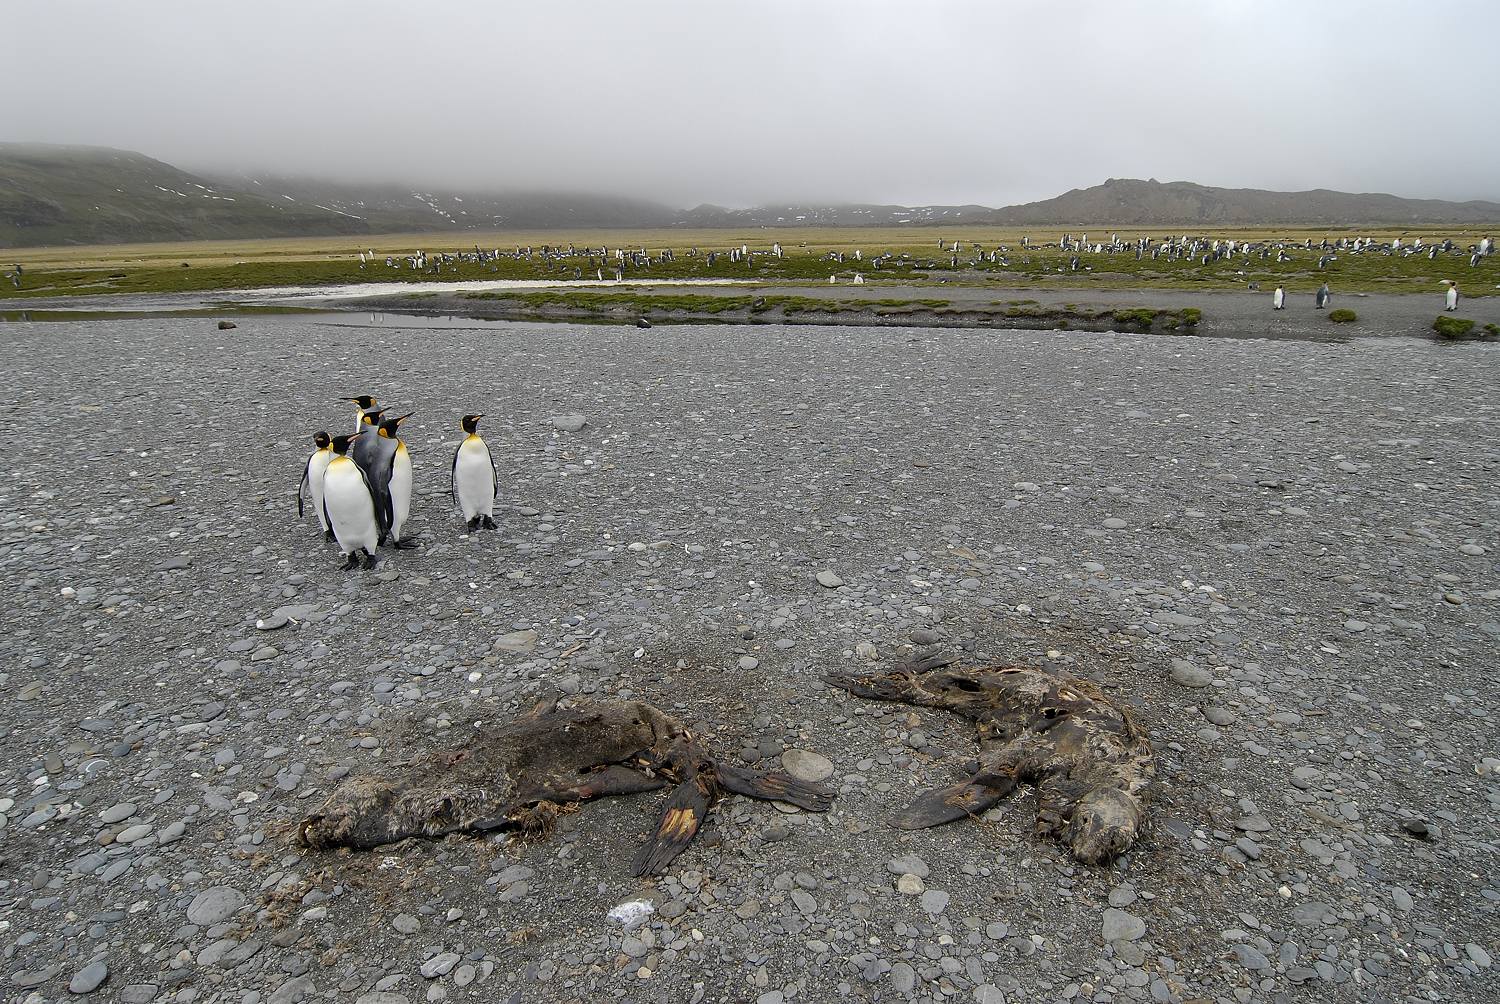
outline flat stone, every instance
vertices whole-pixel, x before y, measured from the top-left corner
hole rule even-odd
[[[192,923],[202,926],[210,926],[225,921],[244,905],[246,896],[238,890],[227,886],[217,886],[206,890],[195,897],[187,909],[187,919]]]
[[[447,974],[458,964],[461,958],[457,953],[447,952],[438,955],[424,962],[420,968],[421,975],[426,978],[433,979]]]
[[[121,844],[129,844],[144,838],[151,832],[152,828],[149,824],[136,824],[120,831],[115,837],[115,842]]]
[[[528,653],[534,651],[538,643],[538,633],[533,630],[523,630],[512,632],[499,636],[493,644],[494,650],[517,653]]]
[[[929,914],[935,916],[941,915],[946,909],[950,900],[950,894],[944,890],[928,889],[921,894],[920,901],[922,908]]]
[[[1102,934],[1106,942],[1122,941],[1131,942],[1138,940],[1146,934],[1146,925],[1144,920],[1123,910],[1112,908],[1105,908],[1102,918]]]
[[[889,872],[896,875],[913,874],[923,879],[930,875],[930,869],[923,859],[913,854],[894,858],[887,862],[886,868]]]
[[[99,960],[91,963],[74,974],[68,985],[68,990],[75,994],[85,994],[90,993],[99,987],[105,980],[109,973],[106,961]]]
[[[113,805],[103,810],[99,815],[100,821],[108,825],[123,821],[131,816],[136,810],[136,804],[127,802],[122,802]]]
[[[586,417],[579,414],[552,415],[549,420],[556,430],[566,432],[575,432],[581,430],[587,423]]]
[[[833,775],[835,771],[833,763],[818,753],[799,749],[791,749],[782,754],[782,763],[788,773],[801,780],[809,782],[817,782],[825,780]]]
[[[830,589],[839,587],[844,585],[844,581],[834,572],[830,570],[821,570],[816,575],[816,579],[820,585]]]
[[[1213,675],[1211,671],[1205,668],[1197,666],[1183,659],[1175,658],[1171,661],[1170,677],[1173,682],[1181,686],[1194,689],[1207,687],[1213,683]]]

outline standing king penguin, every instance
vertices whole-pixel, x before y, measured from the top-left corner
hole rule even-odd
[[[1284,309],[1284,304],[1285,296],[1283,287],[1277,286],[1273,294],[1273,309],[1278,311]]]
[[[305,464],[303,476],[297,491],[298,517],[304,516],[304,493],[309,495],[322,529],[329,538],[334,537],[323,508],[323,479],[327,466],[335,455],[331,447],[331,439],[327,431],[320,431],[314,434],[314,442],[317,448]]]
[[[341,552],[347,556],[346,570],[358,567],[360,550],[364,552],[364,568],[375,568],[376,560],[373,552],[378,545],[381,531],[377,521],[374,495],[364,472],[348,455],[350,444],[368,433],[358,433],[353,436],[337,436],[332,439],[332,449],[335,455],[328,464],[323,478],[323,505],[326,519],[331,527]]]
[[[1459,298],[1459,292],[1456,283],[1450,283],[1445,295],[1445,310],[1451,312],[1456,310]]]
[[[383,496],[384,503],[389,506],[387,521],[393,546],[399,549],[409,549],[417,546],[415,541],[402,541],[402,528],[409,516],[413,490],[413,469],[410,455],[398,434],[399,424],[414,413],[409,413],[398,418],[384,419],[379,424],[379,450],[376,455],[372,483],[376,490],[377,497]]]
[[[378,434],[385,408],[363,411],[361,416],[362,426],[360,432],[364,434],[354,438],[348,454],[365,475],[375,501],[376,515],[380,530],[379,543],[384,544],[389,530],[391,509],[388,491],[389,478],[381,473],[381,467],[388,467],[394,453],[393,441],[385,439]]]
[[[452,490],[456,506],[460,509],[470,531],[482,526],[487,529],[497,528],[493,518],[494,501],[498,483],[498,474],[488,447],[476,431],[478,422],[483,415],[464,415],[460,425],[466,436],[455,452],[452,470]]]

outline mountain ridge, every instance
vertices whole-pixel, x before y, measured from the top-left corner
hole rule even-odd
[[[0,247],[273,237],[368,235],[397,232],[657,228],[944,226],[953,225],[1156,227],[1323,225],[1334,226],[1500,223],[1500,203],[1478,200],[1459,202],[1318,189],[1296,192],[1222,188],[1195,183],[1114,178],[1049,199],[997,209],[979,205],[789,204],[734,209],[708,204],[682,210],[644,199],[592,194],[509,191],[472,191],[246,174],[218,176],[191,173],[138,153],[101,147],[0,143]]]

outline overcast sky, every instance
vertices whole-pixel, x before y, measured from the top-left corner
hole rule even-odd
[[[1279,190],[1321,187],[1422,197],[1500,199],[1499,2],[1330,0],[1093,2],[728,0],[504,3],[461,0],[302,0],[79,2],[72,0],[4,0],[0,139],[127,147],[190,169],[221,168],[395,180],[421,186],[578,189],[649,196],[680,207],[707,201],[736,206],[780,200],[1011,204],[1127,176]]]

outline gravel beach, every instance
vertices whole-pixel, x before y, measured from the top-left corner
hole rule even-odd
[[[1495,1001],[1500,791],[1495,665],[1500,645],[1500,346],[1384,337],[1349,342],[856,327],[532,325],[348,328],[307,317],[248,316],[220,332],[207,317],[8,325],[0,515],[0,750],[0,1000],[23,1002],[538,1002],[1099,1001]],[[631,879],[628,864],[656,818],[659,793],[600,800],[562,817],[556,834],[524,843],[457,837],[353,854],[300,850],[293,829],[346,776],[459,742],[473,723],[512,715],[549,691],[648,700],[694,727],[725,761],[821,777],[840,794],[824,816],[729,796],[664,878]],[[957,781],[975,750],[973,726],[941,711],[864,701],[824,686],[822,674],[885,667],[932,649],[972,662],[1048,663],[1100,683],[1152,729],[1158,781],[1142,840],[1109,868],[1086,868],[1031,833],[1034,797],[1024,789],[977,819],[910,833],[887,824],[918,792]],[[402,427],[416,464],[415,551],[382,551],[378,570],[350,572],[292,500],[314,430],[348,431],[359,392],[416,415]],[[462,413],[477,412],[500,471],[499,531],[466,535],[449,502],[448,467]]]

